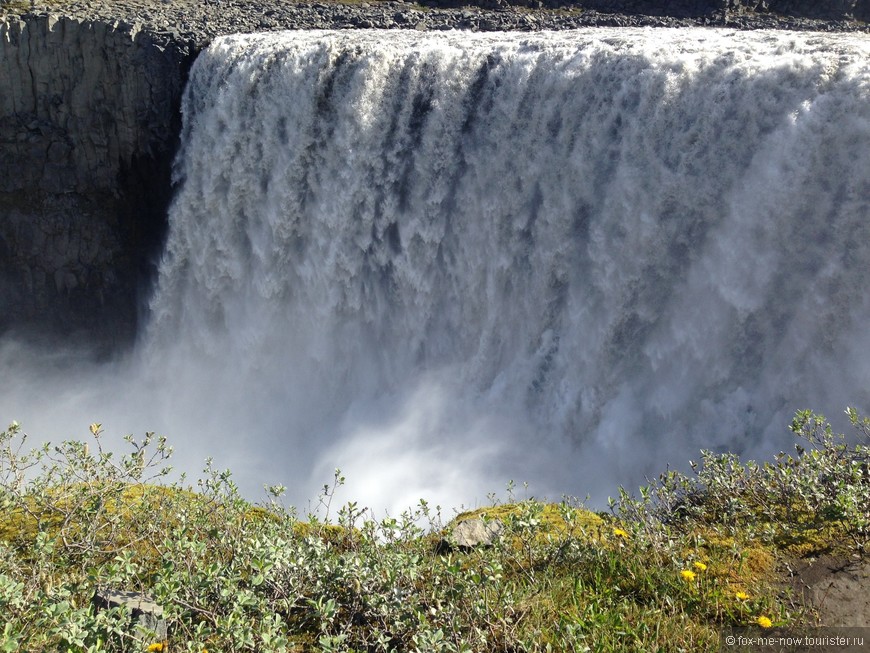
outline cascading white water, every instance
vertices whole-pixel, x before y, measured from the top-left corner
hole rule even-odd
[[[421,496],[457,502],[478,500],[510,478],[529,481],[535,493],[605,496],[695,456],[700,446],[766,456],[784,445],[791,412],[805,406],[838,412],[849,403],[870,409],[870,149],[870,40],[863,36],[687,30],[589,30],[531,35],[399,32],[299,32],[218,38],[196,61],[185,98],[183,142],[176,169],[179,183],[152,313],[132,375],[146,380],[150,424],[235,467],[244,485],[283,481],[298,502],[340,466],[349,478],[351,495],[378,507],[408,506]]]

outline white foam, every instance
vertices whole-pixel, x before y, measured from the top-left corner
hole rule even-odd
[[[125,371],[93,370],[107,387],[80,418],[67,400],[62,419],[81,426],[110,412],[119,431],[163,431],[190,457],[211,455],[236,470],[245,489],[281,481],[303,505],[339,466],[348,473],[348,498],[395,511],[420,496],[449,505],[479,501],[510,479],[530,482],[533,493],[605,496],[696,455],[701,446],[763,455],[782,446],[790,413],[805,406],[838,412],[847,404],[870,406],[868,303],[864,298],[870,252],[870,41],[860,36],[705,30],[594,30],[529,35],[389,32],[301,32],[220,38],[198,57],[185,98],[183,144],[175,172],[180,185],[147,332]],[[40,410],[20,399],[20,384],[6,380],[0,412],[38,432]],[[117,393],[115,373],[130,387]]]

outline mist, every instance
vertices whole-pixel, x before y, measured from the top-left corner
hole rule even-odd
[[[176,467],[195,476],[206,457],[231,470],[247,498],[261,499],[263,485],[285,484],[289,501],[304,510],[339,467],[348,480],[338,498],[395,514],[423,499],[446,508],[480,505],[513,480],[541,499],[575,495],[600,508],[621,484],[632,489],[670,466],[682,468],[704,448],[763,459],[792,446],[787,426],[795,410],[810,407],[837,418],[846,406],[870,407],[870,302],[865,291],[870,254],[870,45],[856,36],[713,30],[595,30],[531,35],[304,32],[219,38],[197,59],[188,84],[169,233],[146,323],[132,351],[107,363],[58,347],[35,349],[7,339],[0,347],[0,419],[17,419],[36,440],[84,437],[91,422],[102,422],[108,439],[155,430],[176,447]]]

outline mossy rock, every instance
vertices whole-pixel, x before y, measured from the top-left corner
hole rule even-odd
[[[358,529],[351,529],[338,525],[329,523],[300,521],[294,521],[292,525],[292,529],[295,535],[299,537],[304,538],[315,536],[327,543],[342,547],[349,547],[353,540],[362,536]]]
[[[11,501],[0,520],[0,540],[4,541],[26,558],[40,532],[52,540],[60,539],[64,542],[87,542],[104,550],[109,558],[118,550],[131,548],[148,568],[159,564],[158,542],[168,533],[175,533],[189,525],[216,538],[228,525],[244,530],[268,523],[276,525],[287,524],[299,538],[314,536],[335,546],[347,545],[359,533],[334,524],[298,521],[289,516],[233,498],[228,501],[176,487],[142,483],[136,484],[81,483],[67,486],[45,488],[18,501]]]
[[[43,488],[39,494],[31,494],[16,502],[11,500],[4,519],[0,523],[0,539],[13,543],[31,543],[41,531],[52,537],[77,534],[89,525],[99,530],[105,523],[119,518],[131,523],[141,520],[145,514],[158,516],[165,515],[181,502],[188,505],[204,503],[194,492],[148,484],[115,484],[80,483],[68,486]]]
[[[586,509],[569,507],[565,504],[545,503],[530,500],[521,502],[502,504],[480,508],[458,514],[448,525],[448,530],[454,525],[474,519],[494,520],[509,528],[519,529],[533,528],[543,537],[572,537],[588,541],[598,541],[603,538],[607,525],[604,519],[597,514]]]
[[[70,556],[88,555],[91,564],[99,565],[111,560],[120,552],[130,551],[146,573],[155,572],[161,565],[160,543],[168,533],[174,533],[188,517],[215,526],[224,518],[215,510],[214,501],[189,490],[150,484],[107,483],[103,482],[47,487],[13,502],[0,521],[0,539],[8,543],[23,562],[33,556],[33,547],[40,536],[60,547]],[[243,515],[243,520],[260,518],[255,514],[248,517]]]

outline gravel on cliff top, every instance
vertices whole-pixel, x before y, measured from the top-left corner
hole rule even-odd
[[[690,18],[605,13],[569,5],[560,9],[531,9],[508,4],[506,0],[476,0],[477,5],[454,8],[438,7],[439,0],[422,0],[425,4],[401,0],[334,0],[315,2],[292,0],[100,0],[66,0],[61,4],[55,1],[37,0],[28,8],[29,0],[0,0],[0,13],[58,14],[84,20],[103,20],[134,24],[150,31],[171,34],[173,39],[192,43],[198,49],[222,34],[298,29],[335,29],[368,28],[432,30],[463,29],[473,31],[567,29],[591,26],[649,26],[668,27],[713,26],[741,29],[780,29],[830,31],[870,31],[866,24],[854,21],[825,21],[765,14],[743,13],[721,13]]]

